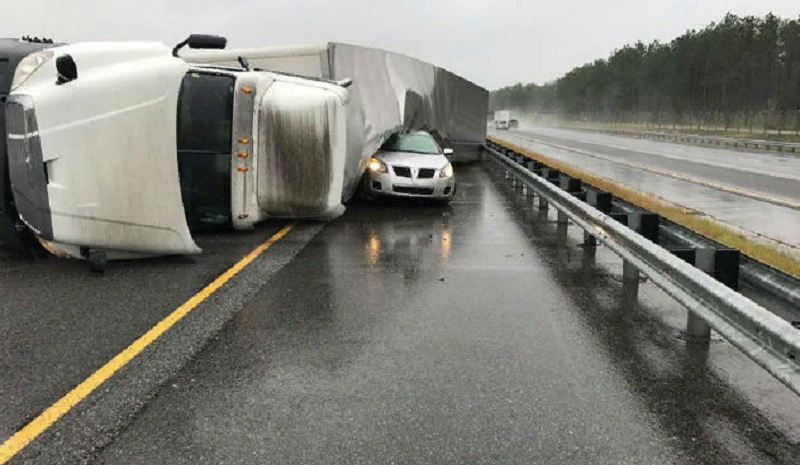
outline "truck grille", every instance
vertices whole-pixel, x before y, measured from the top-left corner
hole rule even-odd
[[[9,175],[18,213],[32,230],[43,239],[53,240],[52,223],[47,186],[47,177],[32,97],[19,95],[8,98],[5,107],[6,114],[7,148]]]

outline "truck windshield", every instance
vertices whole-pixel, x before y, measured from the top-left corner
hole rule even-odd
[[[225,225],[231,222],[230,166],[231,160],[233,99],[235,82],[234,77],[220,74],[190,72],[184,77],[179,97],[177,123],[177,140],[179,171],[184,208],[189,226],[195,229],[202,226]]]

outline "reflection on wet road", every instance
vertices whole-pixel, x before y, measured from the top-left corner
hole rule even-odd
[[[582,169],[619,182],[644,192],[656,194],[670,201],[707,214],[724,222],[800,248],[800,228],[789,226],[800,224],[800,210],[774,204],[654,173],[610,161],[532,141],[530,139],[549,140],[539,134],[540,128],[534,130],[512,131],[493,134],[546,156],[565,161]],[[719,167],[713,167],[714,174],[706,177],[706,173],[685,160],[654,155],[641,150],[650,150],[649,145],[665,145],[662,151],[672,147],[676,150],[714,152],[718,149],[700,148],[691,146],[604,136],[620,144],[648,143],[648,148],[620,149],[605,140],[593,140],[594,144],[588,148],[581,142],[553,139],[557,144],[597,153],[627,161],[634,157],[636,162],[659,167],[663,163],[669,170],[719,182],[717,175],[732,175],[738,179],[723,179],[721,182],[766,193],[774,193],[769,189],[780,187],[780,195],[793,199],[800,199],[800,178],[794,179],[780,178],[753,173],[744,173]],[[794,176],[794,170],[800,171],[800,157],[793,157],[786,171],[786,176]],[[742,156],[778,158],[782,155],[731,152]],[[576,131],[560,131],[564,133],[584,134]],[[589,134],[581,137],[599,137],[599,135]],[[762,159],[760,165],[770,165]]]
[[[792,394],[723,341],[715,341],[709,352],[687,346],[678,337],[686,312],[649,283],[641,283],[638,300],[620,283],[621,263],[603,247],[593,254],[580,247],[581,234],[554,225],[492,174],[473,166],[460,169],[459,197],[448,210],[410,203],[351,206],[344,217],[326,226],[291,263],[285,266],[197,357],[169,382],[121,435],[98,456],[97,463],[794,463],[800,452],[800,407]]]

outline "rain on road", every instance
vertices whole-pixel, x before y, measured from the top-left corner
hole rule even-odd
[[[800,409],[794,395],[722,340],[715,339],[707,351],[683,342],[680,334],[686,312],[649,282],[640,283],[638,301],[620,280],[621,262],[603,247],[594,252],[580,247],[581,235],[558,226],[529,208],[530,204],[477,165],[460,169],[460,198],[447,210],[407,202],[352,206],[343,218],[329,224],[288,264],[280,270],[191,362],[160,389],[155,397],[97,458],[96,463],[646,463],[792,463],[800,455]]]

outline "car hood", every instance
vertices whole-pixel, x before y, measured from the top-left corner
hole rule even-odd
[[[378,152],[375,157],[390,165],[397,165],[415,168],[425,168],[442,169],[449,163],[448,159],[442,154],[423,154],[404,152]]]

